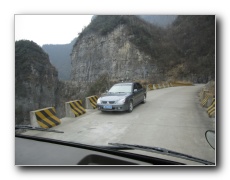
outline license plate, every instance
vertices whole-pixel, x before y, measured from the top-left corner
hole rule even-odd
[[[105,104],[104,109],[112,109],[112,105],[106,105]]]

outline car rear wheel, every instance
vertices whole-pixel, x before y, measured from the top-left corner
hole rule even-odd
[[[129,103],[129,107],[128,112],[132,112],[133,110],[133,102],[131,100]]]
[[[146,103],[146,96],[145,94],[142,102],[143,104]]]

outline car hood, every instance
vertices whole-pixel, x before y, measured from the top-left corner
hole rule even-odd
[[[108,94],[104,94],[100,99],[103,101],[115,101],[125,98],[131,94],[132,93],[106,93]]]

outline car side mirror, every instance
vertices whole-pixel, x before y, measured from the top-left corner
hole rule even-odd
[[[134,89],[133,93],[134,91],[134,93],[137,92],[137,89]]]

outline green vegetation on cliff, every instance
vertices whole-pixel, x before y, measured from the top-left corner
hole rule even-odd
[[[215,20],[215,16],[211,15],[209,16],[199,15],[201,16],[179,16],[178,17],[169,30],[168,36],[168,40],[173,48],[177,53],[178,58],[180,59],[181,63],[184,63],[185,67],[185,74],[188,76],[194,76],[198,78],[198,81],[207,83],[210,80],[214,80],[215,78]]]

